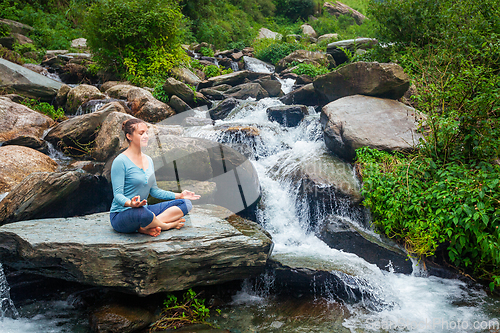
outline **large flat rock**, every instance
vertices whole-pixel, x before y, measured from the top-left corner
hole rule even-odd
[[[109,213],[100,213],[81,217],[24,221],[0,227],[0,261],[4,264],[23,271],[93,285],[107,287],[117,287],[123,291],[143,295],[148,295],[160,292],[183,290],[196,286],[211,285],[233,280],[243,279],[262,272],[272,249],[272,241],[269,235],[257,224],[234,215],[226,209],[216,205],[198,205],[188,215],[184,229],[164,231],[157,238],[137,233],[123,234],[113,231],[109,221]]]

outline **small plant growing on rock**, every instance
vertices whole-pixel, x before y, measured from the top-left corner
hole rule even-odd
[[[183,296],[182,302],[175,296],[171,294],[168,295],[166,300],[164,300],[164,308],[162,311],[162,317],[150,326],[150,332],[162,331],[169,329],[177,329],[186,325],[195,324],[204,324],[215,328],[214,324],[207,322],[207,320],[210,316],[210,309],[205,306],[205,300],[198,298],[199,294],[197,294],[190,288]],[[220,313],[219,309],[215,310]]]
[[[153,97],[154,97],[162,102],[167,103],[169,102],[169,97],[168,95],[163,88],[163,84],[161,83],[156,85],[153,92],[152,93]]]
[[[214,52],[211,48],[205,47],[201,47],[199,53],[203,55],[204,56],[208,57],[212,57],[214,56]]]
[[[21,103],[32,109],[42,113],[50,117],[54,120],[56,121],[65,117],[64,110],[61,108],[55,109],[54,106],[46,102],[40,102],[35,99],[27,99]]]
[[[309,76],[312,78],[316,77],[316,76],[325,74],[329,72],[328,68],[327,68],[323,66],[317,66],[312,64],[300,63],[296,66],[296,68],[292,70],[292,72],[298,75],[304,75],[304,74]]]

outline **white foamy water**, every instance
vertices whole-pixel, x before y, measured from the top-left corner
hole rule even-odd
[[[310,231],[311,222],[305,205],[287,174],[302,161],[313,159],[326,151],[319,122],[319,115],[310,109],[310,114],[297,128],[287,128],[267,120],[266,108],[282,104],[275,99],[268,98],[248,104],[225,120],[217,121],[215,127],[227,124],[237,124],[243,126],[254,126],[260,130],[259,140],[254,141],[255,145],[252,162],[257,171],[262,189],[262,206],[266,208],[258,212],[259,222],[273,235],[274,245],[273,256],[283,256],[298,259],[302,258],[319,263],[324,267],[333,267],[368,282],[363,288],[369,290],[379,301],[379,307],[375,310],[368,308],[361,302],[348,306],[351,316],[342,324],[353,332],[448,332],[454,330],[458,332],[482,332],[485,325],[493,326],[499,324],[494,314],[489,311],[498,307],[497,301],[487,296],[485,291],[467,286],[464,282],[434,277],[424,277],[419,267],[414,275],[405,275],[381,270],[376,266],[353,254],[330,248]],[[188,135],[217,140],[221,139],[220,131],[214,130],[213,126],[191,129]],[[234,304],[262,302],[262,296],[244,289],[234,299]],[[283,169],[277,178],[270,170],[277,167]],[[324,212],[315,217],[319,220],[329,212]],[[358,222],[357,227],[363,228]],[[374,234],[369,229],[365,231]],[[345,167],[352,170],[350,166]]]

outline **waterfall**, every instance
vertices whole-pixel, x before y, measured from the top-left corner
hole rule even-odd
[[[4,273],[2,264],[0,262],[0,322],[5,317],[18,318],[19,314],[15,306],[10,297],[10,288]]]

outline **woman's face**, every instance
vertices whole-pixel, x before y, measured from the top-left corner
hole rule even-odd
[[[140,123],[136,124],[135,129],[132,135],[129,134],[128,137],[130,141],[130,144],[140,145],[142,147],[147,147],[149,138],[147,133],[148,129],[145,123]]]

